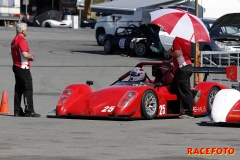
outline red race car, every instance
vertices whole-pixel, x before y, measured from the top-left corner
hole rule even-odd
[[[172,65],[160,62],[141,62],[135,66],[143,69],[148,67],[150,69],[151,75],[146,73],[146,81],[144,82],[129,80],[131,70],[118,78],[119,79],[109,86],[99,90],[94,91],[89,85],[93,85],[93,81],[87,81],[86,84],[72,84],[66,87],[61,94],[56,107],[55,114],[57,115],[48,115],[47,118],[56,117],[68,118],[75,117],[101,117],[124,118],[134,119],[141,118],[150,120],[156,117],[176,117],[180,115],[182,111],[180,98],[175,94],[171,94],[168,89],[174,74]],[[205,115],[211,112],[211,108],[214,97],[219,90],[229,88],[229,87],[223,85],[215,82],[206,82],[207,76],[209,73],[222,74],[226,74],[227,70],[226,68],[212,67],[195,67],[193,73],[205,73],[204,82],[200,82],[196,87],[191,89],[201,90],[201,94],[199,102],[193,107],[195,116]]]

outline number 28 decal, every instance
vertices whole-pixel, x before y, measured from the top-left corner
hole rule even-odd
[[[102,112],[112,112],[114,110],[115,106],[105,106],[103,110],[100,111]]]
[[[124,49],[125,47],[125,43],[126,39],[125,38],[121,38],[119,41],[119,48]]]
[[[159,111],[160,113],[158,114],[163,115],[166,113],[165,107],[165,104],[159,106]]]

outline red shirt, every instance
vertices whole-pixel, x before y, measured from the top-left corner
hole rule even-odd
[[[26,52],[30,53],[30,52],[27,41],[26,41],[24,37],[18,34],[17,34],[13,40],[12,39],[11,48],[11,52],[12,56],[13,64],[14,65],[20,68],[27,69],[31,68],[30,67],[30,61],[24,58],[22,52]]]
[[[176,37],[173,42],[173,51],[178,50],[182,51],[182,55],[178,57],[173,57],[173,63],[175,70],[182,66],[183,66],[187,65],[192,64],[191,61],[191,45],[190,41],[188,41],[184,39],[177,37]]]

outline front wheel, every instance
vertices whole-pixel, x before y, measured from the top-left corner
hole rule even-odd
[[[151,90],[148,90],[143,94],[141,104],[141,108],[142,114],[145,119],[149,120],[153,119],[156,115],[158,110],[158,102],[156,94]]]
[[[110,54],[114,52],[113,49],[110,39],[109,41],[108,39],[104,41],[104,49],[105,53]]]
[[[212,107],[214,99],[216,95],[220,90],[218,87],[215,87],[211,88],[211,89],[208,95],[207,106],[207,110],[208,114],[211,114]]]
[[[97,32],[97,36],[96,34],[97,40],[97,42],[99,46],[102,46],[104,44],[102,42],[103,36],[105,33],[106,32],[102,29],[98,31]]]
[[[145,56],[147,53],[147,48],[145,44],[140,42],[140,43],[137,44],[135,48],[135,52],[137,56]]]
[[[50,29],[51,25],[47,22],[45,23],[45,27],[49,27]]]

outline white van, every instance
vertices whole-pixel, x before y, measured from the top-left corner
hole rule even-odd
[[[118,27],[125,27],[130,25],[131,24],[138,26],[141,24],[142,24],[142,11],[138,10],[140,11],[133,12],[135,13],[133,15],[129,15],[111,14],[97,14],[98,17],[99,15],[97,23],[95,24],[94,33],[98,45],[102,45],[102,38],[104,34],[110,34],[114,35],[115,32]]]

